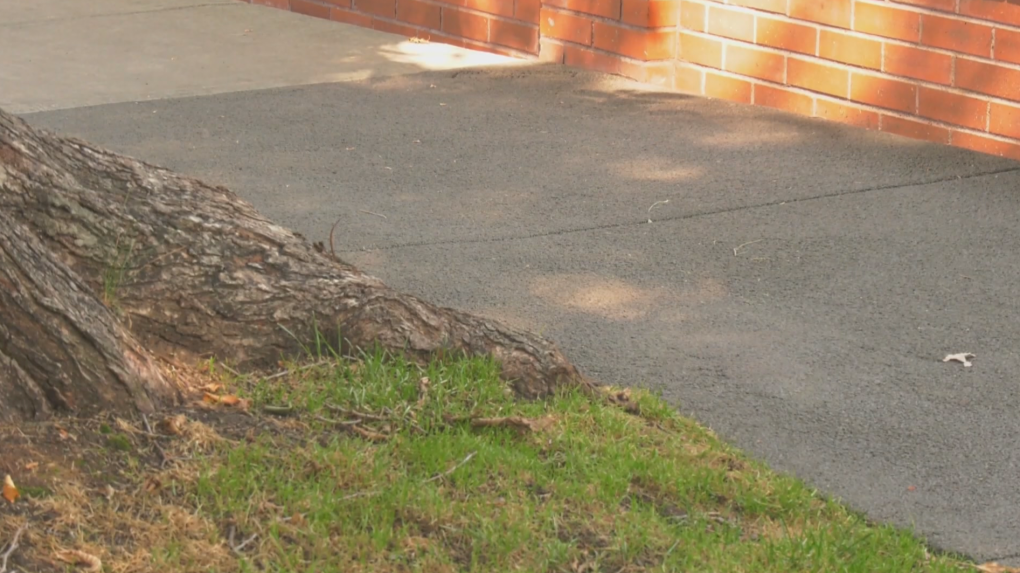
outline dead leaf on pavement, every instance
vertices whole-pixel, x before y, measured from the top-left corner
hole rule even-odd
[[[964,353],[950,354],[946,356],[943,360],[943,362],[947,362],[954,361],[962,363],[964,367],[970,367],[972,364],[971,359],[976,356],[972,353],[968,353]]]
[[[1020,573],[1020,568],[1009,567],[1001,565],[996,562],[990,562],[975,566],[977,570],[983,573]]]
[[[2,487],[2,495],[8,502],[13,504],[20,495],[10,475],[5,475]]]
[[[99,572],[102,568],[102,562],[98,557],[79,550],[61,550],[56,553],[56,557],[60,560],[79,568],[83,571],[92,572]]]

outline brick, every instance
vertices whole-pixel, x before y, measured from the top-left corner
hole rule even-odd
[[[990,63],[964,58],[957,58],[956,65],[955,82],[956,86],[967,90],[1000,97],[1014,101],[1020,99],[1020,70]]]
[[[678,0],[623,0],[621,8],[621,18],[623,22],[635,26],[655,28],[660,27],[675,27],[678,23],[682,3]],[[695,5],[703,9],[703,5],[694,2],[686,1],[682,4]]]
[[[372,24],[372,20],[371,16],[352,11],[344,10],[337,8],[331,8],[330,15],[330,19],[334,21],[370,28]]]
[[[922,14],[921,43],[927,45],[953,51],[989,57],[991,53],[992,37],[992,27],[948,17]]]
[[[539,23],[541,4],[541,0],[515,0],[514,5],[514,17],[519,20],[536,25],[540,24]]]
[[[752,99],[753,85],[748,81],[742,79],[729,77],[710,71],[705,71],[704,95],[708,97],[744,103],[751,103]]]
[[[1015,63],[1020,63],[1020,32],[1013,30],[1009,30],[1000,28],[995,30],[994,51],[994,59]]]
[[[420,29],[410,25],[373,18],[371,25],[372,29],[388,33],[400,35],[406,38],[413,37],[421,37],[428,36],[428,33],[422,34]],[[444,39],[442,42],[457,45],[461,45],[454,39]]]
[[[989,114],[989,131],[998,134],[1020,139],[1020,107],[1016,106],[1002,104],[997,102],[991,102]]]
[[[672,31],[665,31],[637,30],[595,21],[593,33],[593,44],[596,48],[644,61],[672,58],[676,56],[676,33]]]
[[[952,145],[992,155],[1020,160],[1020,146],[1016,143],[1004,141],[981,135],[958,131],[953,131],[951,141]]]
[[[507,17],[513,17],[515,12],[514,0],[433,0],[439,2],[449,4],[491,14]]]
[[[440,29],[440,6],[433,4],[427,4],[418,0],[396,0],[396,19],[427,28]]]
[[[492,19],[489,23],[489,43],[505,46],[531,54],[537,54],[539,34],[537,26],[513,21]]]
[[[330,7],[319,3],[307,0],[290,0],[290,7],[291,11],[302,14],[319,18],[330,19]],[[393,0],[387,0],[392,8]]]
[[[679,33],[679,58],[690,63],[716,68],[722,68],[722,56],[723,46],[721,41],[711,38],[683,32]]]
[[[620,72],[622,59],[618,56],[597,52],[590,48],[568,44],[564,46],[564,64],[601,72],[615,74]]]
[[[734,73],[780,83],[785,82],[786,68],[786,57],[781,54],[754,47],[732,43],[725,46],[724,70]]]
[[[876,70],[881,69],[882,59],[882,46],[881,42],[867,38],[855,36],[839,31],[824,29],[820,32],[818,55],[823,58]]]
[[[850,96],[851,100],[872,105],[879,107],[911,113],[916,110],[917,94],[917,87],[910,83],[890,78],[865,73],[853,72],[851,76]]]
[[[703,74],[702,70],[686,64],[675,62],[674,77],[674,87],[672,88],[683,92],[701,95],[701,91]]]
[[[851,0],[789,0],[789,17],[844,28],[850,28],[851,20]]]
[[[949,142],[950,130],[946,128],[921,121],[917,121],[888,115],[883,115],[881,121],[880,129],[886,132],[910,138],[929,141],[946,144]]]
[[[956,0],[891,0],[900,3],[923,7],[950,12],[954,12],[955,8]]]
[[[592,45],[592,20],[565,13],[542,8],[540,22],[540,32],[543,36],[547,36],[584,45]]]
[[[787,65],[787,84],[818,92],[846,98],[848,94],[849,80],[849,70],[811,60],[789,57]]]
[[[389,18],[395,18],[396,9],[394,0],[354,0],[353,6],[356,11]]]
[[[705,32],[705,28],[707,8],[704,4],[683,0],[680,6],[680,26],[685,29]]]
[[[619,20],[621,13],[621,0],[543,0],[544,6],[554,7],[575,12],[594,15],[606,18]]]
[[[853,26],[854,30],[885,37],[894,38],[917,43],[920,38],[920,13],[900,9],[883,4],[873,4],[862,2],[857,2],[854,11]]]
[[[558,63],[561,64],[564,62],[564,46],[561,42],[540,35],[540,40],[539,61],[544,62]]]
[[[1020,5],[1015,3],[995,2],[987,0],[960,0],[959,7],[959,14],[999,23],[1020,26]]]
[[[754,17],[751,13],[741,12],[720,7],[712,4],[709,8],[707,31],[711,34],[750,42],[754,42]]]
[[[793,51],[811,55],[816,54],[816,42],[817,36],[816,29],[809,25],[801,24],[764,16],[757,16],[755,43],[779,49]]]
[[[728,0],[727,4],[741,6],[758,10],[784,14],[786,13],[788,0]]]
[[[935,83],[950,85],[953,65],[953,58],[949,55],[925,49],[889,43],[885,45],[883,70],[890,74],[909,77]]]
[[[442,31],[451,35],[484,42],[488,42],[488,30],[489,18],[473,13],[466,12],[450,7],[444,7],[442,10]]]
[[[920,87],[918,115],[924,117],[979,130],[985,130],[988,106],[987,101],[977,98],[925,87]]]
[[[759,84],[754,87],[754,104],[769,107],[803,115],[811,116],[813,112],[814,101],[812,97],[787,89]]]
[[[879,114],[873,111],[860,108],[829,100],[818,98],[815,105],[815,117],[823,118],[828,120],[870,129],[878,129],[879,123]]]

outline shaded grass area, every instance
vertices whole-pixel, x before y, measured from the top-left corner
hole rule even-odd
[[[26,571],[65,571],[73,549],[100,558],[106,571],[455,572],[465,571],[592,572],[694,571],[743,572],[845,571],[857,572],[973,570],[974,566],[952,556],[932,554],[922,542],[904,530],[867,524],[862,517],[737,452],[657,398],[644,392],[614,392],[601,399],[571,391],[537,403],[516,401],[499,380],[497,366],[484,360],[438,362],[424,368],[375,356],[360,362],[334,361],[267,381],[221,377],[212,394],[243,397],[235,406],[208,399],[156,420],[100,419],[3,430],[2,471],[14,474],[24,495],[14,504],[0,502],[0,544],[26,523],[23,545],[11,557],[11,564]]]

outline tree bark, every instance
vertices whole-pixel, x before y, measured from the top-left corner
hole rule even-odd
[[[181,390],[163,378],[153,356],[175,355],[187,361],[213,356],[244,369],[267,367],[320,338],[343,341],[342,352],[378,347],[422,362],[440,352],[492,356],[501,364],[503,377],[524,397],[541,397],[566,384],[588,384],[554,344],[537,336],[452,309],[440,308],[391,288],[309,244],[303,237],[272,223],[234,193],[76,140],[38,131],[0,109],[0,421],[43,416],[56,411],[151,410],[177,401]]]

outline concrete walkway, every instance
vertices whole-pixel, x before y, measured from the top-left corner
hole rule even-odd
[[[473,62],[471,53],[424,45],[438,53],[398,62],[393,53],[419,46],[367,31],[232,2],[188,7],[162,2],[136,14],[138,2],[107,0],[94,16],[117,26],[85,31],[89,18],[39,19],[39,12],[12,16],[13,2],[0,3],[0,106],[21,111],[74,108],[26,116],[29,121],[227,185],[272,217],[317,241],[325,238],[334,219],[341,218],[337,247],[350,260],[402,290],[542,332],[559,342],[585,371],[608,383],[651,386],[736,444],[880,519],[918,528],[936,544],[983,560],[1020,561],[1020,352],[1020,324],[1012,314],[1020,281],[1020,164],[765,110],[647,90],[629,82],[562,68],[522,66],[403,74]],[[973,368],[940,362],[946,353],[976,352]],[[49,0],[42,5],[78,6],[78,2]]]

